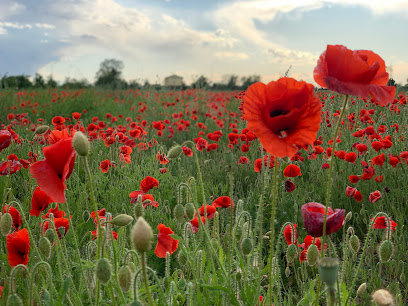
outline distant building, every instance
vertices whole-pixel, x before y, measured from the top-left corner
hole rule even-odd
[[[166,77],[164,80],[164,86],[170,88],[182,88],[183,86],[183,78],[179,76],[175,75],[173,75]]]

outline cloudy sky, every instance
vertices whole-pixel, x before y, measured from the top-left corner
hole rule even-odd
[[[148,0],[0,0],[0,75],[28,74],[33,75],[38,72],[45,76],[52,74],[55,80],[62,81],[67,77],[80,79],[84,78],[93,83],[100,63],[107,58],[115,58],[124,61],[123,77],[128,80],[163,82],[163,78],[173,73],[182,76],[187,84],[202,74],[214,81],[224,80],[226,75],[261,75],[262,81],[268,82],[284,75],[290,66],[289,76],[313,82],[313,69],[319,56],[325,49],[327,44],[342,44],[351,49],[368,49],[378,53],[385,61],[393,78],[400,83],[407,84],[408,72],[408,0],[268,0]]]

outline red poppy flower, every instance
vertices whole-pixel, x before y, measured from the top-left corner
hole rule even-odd
[[[296,185],[291,181],[288,179],[286,179],[284,185],[285,183],[285,188],[286,192],[291,192],[295,190],[296,189]]]
[[[360,177],[356,175],[350,175],[349,178],[350,183],[357,183],[360,179]]]
[[[289,225],[286,225],[283,232],[284,234],[285,239],[287,243],[287,245],[289,245],[293,243],[296,245],[297,245],[298,234],[297,233],[297,224],[293,224],[294,230],[294,242],[292,242],[292,234],[293,232],[292,227],[289,223]]]
[[[330,168],[330,164],[326,163],[323,163],[322,165],[322,169],[329,169]]]
[[[295,79],[284,77],[275,82],[273,81],[266,85],[259,82],[251,85],[245,93],[243,107],[244,118],[247,122],[247,126],[259,139],[262,145],[269,154],[279,157],[293,156],[299,147],[303,147],[313,143],[320,126],[321,113],[320,115],[321,104],[318,99],[314,96],[314,89],[313,85],[297,81]]]
[[[8,261],[10,266],[13,267],[17,266],[19,264],[27,265],[29,260],[30,244],[28,231],[24,227],[24,229],[8,234],[6,239],[7,255]]]
[[[155,250],[156,257],[157,256],[161,258],[165,258],[168,251],[170,255],[172,254],[176,251],[178,247],[179,241],[171,237],[170,234],[174,234],[170,227],[166,227],[165,225],[161,224],[159,224],[157,228],[159,229],[159,232],[157,236],[158,241]]]
[[[303,221],[306,229],[309,234],[314,237],[318,237],[322,236],[323,232],[323,226],[325,211],[325,205],[315,202],[311,202],[303,205],[301,209]],[[339,230],[343,226],[344,222],[345,209],[336,209],[333,212],[332,208],[328,207],[326,227],[326,234],[328,235]]]
[[[22,167],[22,165],[18,160],[14,159],[9,159],[0,164],[0,174],[1,176],[6,175],[13,174],[20,170]]]
[[[247,164],[249,163],[249,159],[245,156],[241,156],[238,162],[238,164]]]
[[[205,207],[207,215],[207,219],[211,219],[214,218],[216,212],[216,208],[214,206],[207,204],[205,204]],[[200,216],[205,216],[204,204],[198,209]]]
[[[4,149],[8,147],[11,143],[11,141],[13,138],[11,133],[7,130],[0,130],[0,152]]]
[[[357,188],[353,188],[353,187],[348,186],[347,185],[346,190],[345,192],[348,197],[353,197],[356,192],[357,192]]]
[[[346,153],[345,158],[346,161],[352,163],[354,163],[354,165],[357,157],[357,154],[354,152],[348,152],[350,153]]]
[[[73,112],[72,115],[73,119],[78,120],[80,119],[81,115],[81,113],[75,112]]]
[[[52,123],[54,125],[58,125],[62,124],[66,121],[64,117],[60,116],[55,116],[54,118],[53,116]]]
[[[307,235],[304,239],[304,243],[298,245],[298,246],[303,248],[304,249],[301,253],[299,257],[300,263],[307,260],[307,251],[309,247],[309,246],[313,244],[313,238],[311,235]],[[321,250],[321,242],[320,238],[315,238],[315,242],[314,243],[318,249],[320,252]],[[324,248],[327,249],[327,244],[325,244]]]
[[[54,224],[59,238],[60,240],[63,235],[64,237],[69,227],[69,220],[66,218],[54,218]],[[53,226],[50,226],[49,221],[45,221],[43,224],[43,235],[45,235],[45,233],[49,228],[53,228]],[[64,228],[64,232],[62,236],[60,228]]]
[[[381,216],[376,218],[372,228],[375,229],[387,229],[388,227],[388,220],[385,216]],[[396,231],[397,223],[394,221],[390,219],[391,230]],[[374,218],[371,219],[371,220],[372,221]]]
[[[112,162],[108,159],[104,159],[106,160],[101,161],[99,168],[100,169],[102,173],[107,173],[109,169],[109,168],[112,164]]]
[[[375,192],[370,193],[369,198],[370,203],[374,203],[378,201],[381,197],[382,196],[380,192],[381,191],[376,190]]]
[[[54,218],[61,218],[65,216],[66,214],[63,210],[59,210],[59,208],[57,204],[55,208],[50,208],[47,212],[43,217],[44,218],[49,218],[51,213],[52,213]]]
[[[393,102],[396,89],[394,86],[386,86],[389,78],[384,62],[381,57],[371,51],[365,50],[360,50],[352,51],[341,45],[328,45],[326,50],[320,57],[314,71],[314,79],[319,85],[342,94],[359,96],[363,98],[367,98],[369,94],[383,105]]]
[[[353,197],[357,202],[361,202],[363,199],[362,193],[361,192],[357,190],[354,194]]]
[[[167,168],[159,168],[159,173],[163,174],[166,173],[167,173]]]
[[[379,183],[383,181],[383,175],[375,177],[375,181]]]
[[[11,206],[10,208],[9,206],[8,212],[11,216],[13,221],[13,227],[17,230],[21,227],[22,223],[22,218],[18,210],[15,208]],[[8,206],[6,203],[3,208],[3,213],[6,213],[7,211]]]
[[[131,199],[131,203],[136,203],[140,194],[143,205],[143,208],[145,208],[149,205],[151,205],[155,207],[159,207],[159,203],[155,201],[154,197],[150,194],[146,194],[139,190],[138,190],[130,193],[129,196]]]
[[[291,164],[287,166],[286,167],[283,172],[283,175],[286,177],[292,177],[301,176],[302,174],[300,170],[300,167],[296,165],[292,164]]]
[[[214,200],[212,204],[214,207],[218,207],[227,208],[231,206],[231,201],[230,197],[226,196],[221,196]],[[234,207],[234,204],[233,205]]]
[[[193,155],[193,151],[188,147],[183,146],[182,148],[183,152],[183,154],[189,157],[192,157]]]
[[[145,193],[149,191],[150,190],[155,187],[159,187],[159,183],[158,180],[150,176],[148,176],[142,180],[140,184],[140,189]]]
[[[191,220],[190,223],[192,225],[192,229],[193,233],[197,233],[199,228],[199,221],[197,216]],[[203,216],[200,217],[203,223],[205,224],[206,222],[206,218]]]
[[[356,148],[359,153],[360,156],[364,154],[368,149],[367,145],[359,143],[359,144],[356,145]]]
[[[64,189],[66,189],[65,180],[69,178],[73,170],[75,162],[75,151],[72,146],[72,137],[65,136],[52,145],[44,148],[43,151],[45,158],[44,160],[38,161],[30,166],[30,172],[37,181],[40,188],[57,203],[65,203],[65,198]]]
[[[34,191],[32,198],[31,205],[30,215],[35,216],[39,216],[41,212],[47,208],[50,203],[55,202],[50,197],[37,186],[35,190]]]
[[[93,240],[95,240],[98,236],[98,231],[96,230],[92,231],[91,232],[92,237],[93,235]],[[119,239],[118,238],[118,233],[114,231],[112,231],[112,235],[115,240]]]

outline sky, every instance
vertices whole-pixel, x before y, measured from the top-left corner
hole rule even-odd
[[[23,74],[32,76],[37,72],[45,77],[52,75],[59,83],[67,78],[86,79],[92,83],[103,59],[115,58],[124,62],[123,79],[143,82],[147,79],[151,83],[163,83],[165,77],[174,74],[183,77],[185,83],[189,84],[204,74],[211,82],[222,82],[233,74],[239,76],[260,75],[263,82],[267,83],[285,75],[289,68],[288,76],[313,83],[313,71],[319,56],[326,48],[327,44],[342,44],[353,50],[372,50],[383,58],[390,74],[398,83],[408,84],[408,0],[268,0],[140,0],[0,0],[0,76]]]

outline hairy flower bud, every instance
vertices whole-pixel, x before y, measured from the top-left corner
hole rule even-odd
[[[169,159],[174,159],[179,157],[182,153],[182,147],[180,145],[176,145],[172,147],[168,150],[167,157]]]
[[[356,254],[357,254],[360,248],[360,241],[358,237],[359,236],[353,235],[350,238],[349,242],[349,246],[353,253]]]
[[[362,296],[366,291],[367,287],[366,283],[362,283],[359,287],[357,291],[357,296]]]
[[[111,277],[112,271],[111,266],[109,262],[106,258],[100,258],[97,263],[96,266],[96,271],[95,271],[97,279],[104,285],[108,283]]]
[[[89,153],[89,141],[87,136],[86,136],[81,132],[77,131],[74,136],[72,142],[73,147],[77,153],[81,156],[87,156]]]
[[[394,305],[394,299],[391,293],[387,290],[383,289],[379,289],[372,293],[371,298],[372,296],[372,301],[373,301],[375,305],[382,306],[390,306]]]
[[[143,217],[139,217],[136,222],[132,229],[131,236],[131,240],[136,251],[141,252],[145,252],[149,250],[150,248],[151,241],[153,237],[153,233],[151,228],[149,224],[147,223]]]
[[[349,222],[351,220],[352,216],[352,212],[351,211],[347,213],[345,218],[345,222]]]
[[[184,208],[181,204],[177,204],[174,208],[173,210],[173,214],[176,220],[180,223],[182,223],[184,220]]]
[[[37,135],[39,135],[43,134],[48,131],[49,127],[46,125],[41,125],[37,127],[34,133]]]
[[[0,230],[1,234],[5,236],[10,233],[11,228],[13,223],[12,216],[9,214],[11,213],[6,213],[2,215],[0,219]]]
[[[193,219],[194,218],[195,210],[193,203],[187,203],[185,207],[185,211],[187,218],[189,221]]]
[[[129,224],[129,223],[133,221],[133,217],[130,216],[126,214],[120,214],[116,216],[112,219],[112,224],[113,224],[117,226],[125,226]]]
[[[6,305],[9,306],[23,306],[23,302],[21,298],[16,294],[10,294],[7,299],[7,301]]]
[[[50,257],[51,253],[51,244],[48,238],[46,237],[41,237],[39,241],[39,250],[42,255],[47,259]]]
[[[286,258],[288,263],[292,263],[297,256],[297,248],[295,244],[290,244],[287,249],[286,254]]]
[[[243,254],[246,255],[250,254],[250,253],[252,250],[252,240],[249,238],[244,238],[242,241],[241,245],[241,249]]]
[[[139,196],[135,205],[135,215],[137,219],[140,217],[144,216],[143,215],[144,210],[141,196],[139,194]]]
[[[386,240],[381,243],[379,248],[378,250],[379,258],[381,263],[385,263],[389,261],[390,260],[392,256],[394,251],[394,247],[393,243],[389,240]]]
[[[45,233],[45,238],[46,236],[52,245],[55,241],[55,234],[53,229],[49,228],[50,229],[47,229]]]
[[[131,284],[131,272],[130,268],[126,265],[120,268],[118,272],[118,281],[121,288],[123,292],[128,292],[130,288]]]
[[[306,255],[307,261],[309,266],[313,266],[317,263],[318,259],[319,253],[318,249],[316,245],[312,244],[312,246],[311,244],[307,250],[307,254]]]

